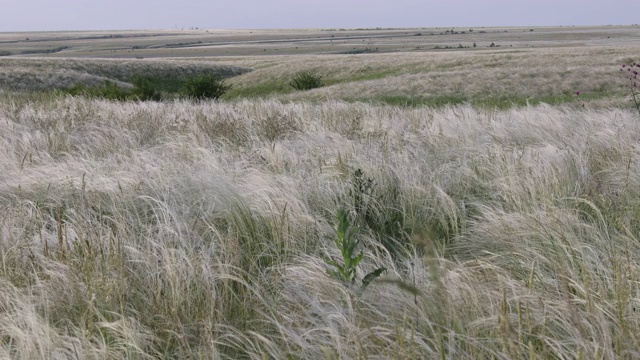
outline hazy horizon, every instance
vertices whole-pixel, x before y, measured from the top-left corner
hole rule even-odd
[[[0,32],[34,31],[95,30],[184,29],[197,27],[204,29],[266,29],[299,28],[451,27],[484,26],[542,26],[629,25],[639,23],[640,3],[636,0],[616,0],[615,4],[592,0],[541,0],[534,3],[522,3],[504,0],[491,0],[480,2],[469,0],[400,0],[393,2],[377,0],[360,0],[344,1],[330,0],[318,1],[273,0],[267,3],[254,0],[216,1],[212,2],[199,0],[178,3],[174,1],[125,0],[108,0],[97,3],[90,0],[0,0],[2,11],[0,18]]]

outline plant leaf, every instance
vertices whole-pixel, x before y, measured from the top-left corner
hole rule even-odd
[[[327,269],[327,274],[332,277],[338,280],[342,280],[342,277],[339,272],[335,271],[336,270]]]
[[[351,258],[350,265],[352,267],[355,269],[358,265],[362,259],[363,258],[363,254],[361,251],[355,258]]]
[[[338,267],[340,266],[336,261],[331,259],[327,257],[323,258],[323,259],[326,264],[331,266]]]
[[[367,287],[370,283],[380,276],[383,272],[387,270],[385,267],[381,267],[369,273],[363,278],[362,283],[362,287],[363,289]]]

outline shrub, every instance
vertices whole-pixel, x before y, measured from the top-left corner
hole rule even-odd
[[[228,91],[232,86],[225,84],[224,80],[221,79],[215,75],[202,75],[187,80],[184,84],[182,91],[183,95],[198,100],[212,99],[214,100],[218,99]]]
[[[308,90],[321,87],[323,86],[322,79],[321,75],[310,71],[304,71],[295,75],[289,84],[292,87],[297,90]]]
[[[74,86],[62,91],[65,93],[74,96],[83,96],[101,98],[112,100],[124,101],[130,99],[131,95],[129,91],[118,87],[116,83],[108,80],[106,80],[103,86],[98,88],[87,87],[80,83],[75,84]]]
[[[135,87],[132,95],[136,97],[142,101],[158,101],[161,99],[161,95],[159,91],[153,86],[150,79],[145,77],[138,76],[134,76],[132,82]]]
[[[88,91],[86,86],[81,83],[77,83],[70,88],[68,88],[63,90],[59,90],[63,93],[68,94],[73,96],[77,96],[88,95]]]
[[[178,92],[183,96],[199,100],[208,99],[218,99],[232,87],[226,84],[215,75],[205,75],[189,78],[185,80],[171,77],[147,76],[136,75],[130,80],[134,87],[130,89],[120,88],[115,82],[106,80],[102,87],[88,87],[79,83],[70,88],[63,90],[64,93],[76,96],[80,96],[95,97],[121,101],[131,100],[148,101],[159,101],[163,98],[163,94],[170,96]]]
[[[125,101],[130,98],[130,93],[128,90],[119,88],[115,82],[110,81],[106,80],[103,87],[97,89],[97,96],[103,98],[111,100]]]

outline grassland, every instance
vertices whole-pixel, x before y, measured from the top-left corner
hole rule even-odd
[[[337,99],[350,102],[357,101],[374,101],[396,105],[409,104],[425,105],[467,104],[506,107],[544,102],[554,104],[569,102],[602,102],[606,105],[621,97],[625,79],[616,73],[620,64],[630,59],[637,47],[625,47],[608,49],[582,47],[556,49],[552,48],[512,51],[490,51],[419,53],[344,55],[308,55],[277,62],[275,56],[247,57],[233,61],[221,61],[222,65],[238,63],[256,70],[229,80],[237,88],[228,95],[227,99],[247,97],[275,98],[284,101]],[[291,75],[308,68],[324,76],[327,86],[307,92],[296,92],[286,84]],[[574,96],[577,91],[581,92],[581,97]]]
[[[250,69],[234,66],[225,66],[210,62],[192,62],[177,60],[164,60],[98,59],[72,59],[24,58],[0,58],[0,89],[24,92],[34,92],[70,88],[77,84],[81,84],[88,87],[100,87],[107,81],[113,82],[124,88],[131,87],[134,76],[163,80],[158,85],[161,90],[170,90],[175,91],[183,79],[203,74],[215,74],[223,79],[250,71]]]
[[[397,105],[434,106],[468,104],[490,108],[503,108],[543,103],[555,105],[569,103],[602,107],[622,104],[624,79],[613,74],[620,64],[633,61],[638,49],[637,40],[640,36],[640,26],[616,27],[513,28],[360,30],[233,31],[205,30],[149,32],[0,34],[3,51],[16,54],[0,58],[0,88],[45,90],[58,87],[67,88],[78,82],[88,86],[98,86],[106,80],[116,82],[122,87],[129,87],[133,75],[152,76],[168,91],[177,92],[183,77],[215,71],[227,79],[235,87],[225,96],[226,100],[249,98],[275,99],[286,102],[303,100],[322,101],[329,99],[350,102],[362,101]],[[311,69],[322,75],[327,86],[309,92],[295,92],[288,84],[294,73]],[[49,47],[66,49],[55,53],[43,53]],[[25,52],[41,52],[36,55],[18,55]]]
[[[214,359],[514,359],[632,359],[640,357],[640,114],[630,104],[618,64],[637,61],[638,47],[627,40],[637,27],[607,27],[584,29],[519,29],[522,36],[537,36],[536,47],[463,49],[322,55],[321,47],[302,55],[258,55],[181,59],[105,59],[55,58],[67,52],[0,58],[0,333],[0,359],[189,358]],[[48,90],[61,86],[56,79],[33,80],[61,69],[71,73],[68,82],[92,76],[126,85],[140,70],[156,74],[187,74],[216,71],[226,75],[235,88],[220,101],[119,102],[61,95]],[[364,257],[355,277],[384,266],[388,270],[365,290],[331,277],[326,259],[341,260],[335,244],[338,208],[349,208]],[[285,85],[296,71],[310,69],[323,74],[327,87],[296,93]],[[238,32],[226,42],[273,41],[274,33]],[[405,37],[508,36],[516,31],[478,33]],[[350,31],[381,36],[398,30]],[[283,32],[290,38],[325,32]],[[29,34],[30,40],[51,39],[52,34]],[[620,35],[613,43],[603,44],[602,36]],[[176,35],[175,42],[202,41]],[[100,35],[86,33],[73,36],[91,38]]]
[[[217,29],[142,31],[52,32],[28,33],[0,33],[0,45],[2,50],[16,56],[31,56],[35,54],[50,57],[97,57],[101,58],[172,57],[218,57],[262,55],[287,55],[375,53],[401,52],[466,51],[476,51],[489,48],[492,43],[497,46],[490,49],[526,49],[552,47],[614,46],[619,47],[637,44],[638,25],[631,26],[581,27],[536,27],[418,28],[396,29],[305,29],[283,30],[221,30]],[[466,49],[457,49],[461,45]]]

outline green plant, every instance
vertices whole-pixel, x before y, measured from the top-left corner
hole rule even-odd
[[[405,221],[400,201],[401,197],[397,179],[376,183],[373,178],[366,176],[362,169],[355,169],[350,180],[351,186],[348,191],[348,198],[352,201],[356,220],[360,225],[370,230],[371,235],[383,245],[396,260],[399,255],[406,253],[408,239],[405,230]]]
[[[119,88],[116,83],[105,79],[105,83],[102,88],[92,89],[94,93],[93,94],[94,96],[104,98],[109,100],[113,100],[124,101],[129,99],[130,94],[128,90]]]
[[[353,203],[357,216],[363,219],[365,219],[370,211],[369,204],[373,194],[374,179],[369,177],[365,176],[362,169],[356,169],[352,177],[351,183],[352,187],[349,190],[349,196],[353,199]]]
[[[77,83],[72,86],[72,87],[62,90],[59,91],[63,93],[69,95],[76,96],[87,95],[88,93],[87,87],[81,83]]]
[[[292,87],[297,90],[308,90],[321,87],[323,87],[322,76],[316,73],[309,71],[304,71],[295,75],[289,84]]]
[[[113,81],[106,80],[102,87],[95,88],[87,87],[80,83],[75,84],[74,86],[63,91],[64,93],[75,96],[83,96],[108,99],[108,100],[113,100],[124,101],[130,99],[131,94],[128,90],[120,88]]]
[[[336,278],[348,284],[354,284],[356,280],[356,270],[363,257],[362,250],[356,256],[356,248],[360,241],[355,238],[359,229],[350,225],[349,218],[349,211],[345,208],[339,208],[337,214],[338,225],[337,223],[335,246],[341,251],[343,262],[342,264],[332,259],[326,258],[324,260],[327,264],[335,268],[328,272]],[[360,289],[363,290],[374,280],[380,276],[387,268],[381,267],[369,273],[362,279]]]
[[[133,95],[142,101],[159,101],[161,98],[161,94],[154,86],[149,78],[140,76],[133,76],[132,82],[134,86]]]
[[[183,95],[198,100],[212,99],[216,100],[223,96],[227,91],[231,89],[231,85],[225,84],[224,80],[215,75],[203,75],[195,77],[189,79],[184,83],[182,91]]]
[[[82,96],[102,98],[123,101],[129,100],[152,101],[158,101],[162,99],[164,94],[169,94],[176,93],[180,89],[181,95],[199,100],[208,99],[217,99],[228,91],[232,87],[226,84],[215,75],[204,75],[190,78],[183,80],[173,77],[148,76],[134,75],[131,80],[134,88],[128,89],[120,88],[115,82],[107,80],[102,87],[87,87],[80,83],[75,84],[74,86],[63,91],[64,93],[76,96]]]
[[[638,73],[640,70],[640,63],[635,63],[628,65],[625,64],[621,65],[620,71],[624,72],[627,77],[629,82],[630,94],[635,107],[640,115],[640,93],[637,88],[640,88],[640,83],[638,80]]]

